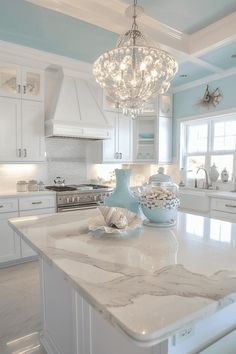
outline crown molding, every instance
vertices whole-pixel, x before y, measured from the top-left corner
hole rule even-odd
[[[219,73],[211,75],[205,76],[205,77],[176,87],[172,87],[172,90],[173,94],[195,87],[199,86],[203,84],[206,84],[210,82],[228,77],[234,75],[236,75],[236,67],[231,69],[223,71],[222,73]]]
[[[78,60],[63,56],[28,47],[13,43],[0,40],[0,58],[3,62],[9,60],[13,63],[24,65],[28,65],[44,69],[49,68],[63,67],[69,70],[74,71],[88,77],[92,77],[92,64]]]

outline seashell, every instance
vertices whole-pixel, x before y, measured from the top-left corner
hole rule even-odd
[[[112,207],[100,206],[99,209],[104,218],[105,221],[108,226],[113,227],[115,226],[116,227],[120,229],[125,228],[127,225],[128,227],[128,220],[126,216],[119,210],[116,209],[118,208]]]
[[[101,213],[102,214],[107,225],[110,226],[112,225],[112,216],[116,210],[116,208],[115,207],[111,207],[101,206],[98,208]]]
[[[122,229],[126,227],[127,225],[128,227],[128,222],[127,218],[122,212],[117,210],[117,211],[113,213],[112,218],[111,217],[112,226],[114,226],[120,229]]]

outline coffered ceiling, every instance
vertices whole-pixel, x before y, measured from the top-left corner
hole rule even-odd
[[[199,83],[211,77],[227,76],[236,71],[236,0],[142,0],[137,2],[145,8],[145,15],[139,19],[140,25],[145,31],[150,36],[164,49],[166,49],[174,55],[180,64],[180,68],[178,73],[173,81],[173,85],[176,89],[186,87],[191,83]],[[124,15],[125,10],[132,0],[25,0],[36,5],[42,6],[97,26],[107,30],[107,37],[112,32],[117,33],[121,33],[130,26],[130,19]],[[104,42],[106,39],[106,31],[104,31]]]

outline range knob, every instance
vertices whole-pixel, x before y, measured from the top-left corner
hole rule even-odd
[[[70,198],[68,196],[65,201],[67,205],[68,204],[70,203]]]
[[[75,197],[71,197],[71,202],[74,203],[75,201]]]

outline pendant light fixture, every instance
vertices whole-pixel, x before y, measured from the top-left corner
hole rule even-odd
[[[159,94],[164,94],[169,88],[171,80],[178,70],[178,65],[174,58],[167,52],[157,47],[150,45],[146,38],[138,27],[137,21],[137,17],[143,13],[143,8],[137,5],[137,0],[134,0],[133,5],[129,6],[126,11],[128,15],[132,14],[133,21],[131,29],[127,31],[119,37],[117,44],[115,48],[102,54],[95,62],[93,66],[93,74],[98,84],[105,89],[109,99],[118,107],[122,109],[124,114],[129,114],[134,118],[141,113],[146,103]]]

